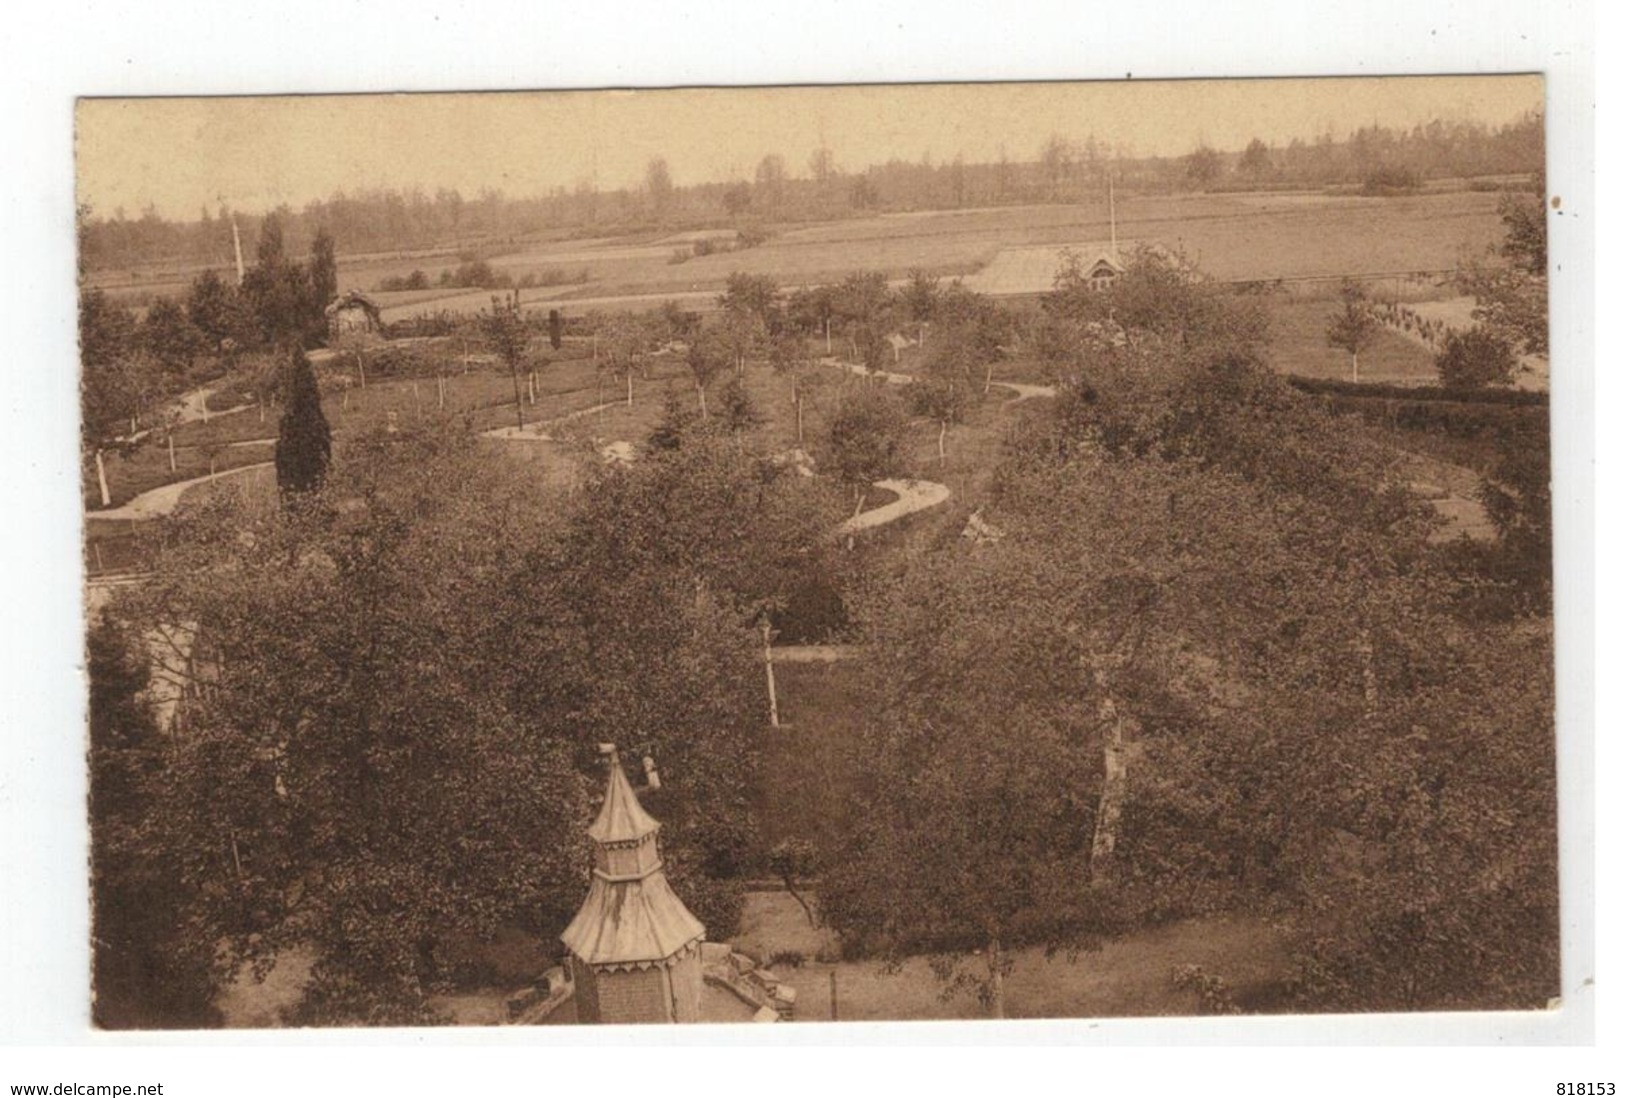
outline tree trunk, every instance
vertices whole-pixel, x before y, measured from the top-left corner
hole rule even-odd
[[[355,353],[358,366],[359,387],[364,389],[366,384],[363,353],[358,347]]]
[[[805,445],[804,432],[803,409],[802,401],[798,395],[795,403],[796,425],[796,434],[798,445]]]
[[[111,506],[111,498],[106,476],[102,449],[97,449],[95,453],[95,462],[102,507],[106,508]]]
[[[826,355],[832,355],[831,336],[831,322],[827,318],[824,323],[824,332],[826,347]]]
[[[991,377],[993,365],[991,359],[987,365],[983,391],[984,395],[989,394],[991,387]]]
[[[177,468],[174,443],[172,433],[167,438],[168,459],[171,472],[176,474]]]
[[[1374,649],[1369,628],[1361,628],[1354,648],[1361,665],[1363,696],[1369,714],[1374,714],[1379,696],[1377,676],[1374,663]]]
[[[802,908],[809,922],[809,926],[815,928],[819,925],[817,917],[812,907],[795,887],[793,878],[787,874],[781,878],[787,892]]]
[[[702,418],[708,418],[708,411],[705,386],[697,381],[696,383],[698,395],[699,406]]]
[[[989,988],[990,996],[990,1016],[995,1019],[1005,1019],[1005,1003],[1002,947],[998,937],[994,937],[989,940],[986,954],[990,980]]]
[[[437,410],[443,411],[445,407],[445,401],[446,389],[444,376],[441,375],[437,377]]]
[[[945,462],[946,457],[945,448],[945,437],[948,426],[946,419],[939,422],[938,448],[939,460]]]
[[[628,407],[633,406],[633,375],[629,368],[627,375],[627,398],[626,402]]]
[[[520,389],[517,367],[514,367],[511,374],[515,401],[518,430],[521,434],[524,428],[523,413],[523,402]]]
[[[1090,860],[1091,885],[1105,884],[1111,880],[1116,837],[1126,792],[1126,758],[1124,748],[1122,719],[1113,701],[1108,697],[1101,705],[1100,714],[1104,722],[1104,779],[1098,803]]]
[[[1355,384],[1359,382],[1359,371],[1358,352],[1351,350],[1352,380]]]
[[[764,616],[762,628],[767,689],[770,711],[771,727],[780,728],[779,710],[777,701],[775,675],[773,662],[770,621]]]

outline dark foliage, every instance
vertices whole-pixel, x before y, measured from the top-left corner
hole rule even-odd
[[[151,682],[145,652],[127,632],[103,618],[92,624],[88,637],[92,931],[93,1021],[103,1028],[192,1028],[214,1024],[207,945],[187,937],[183,914],[191,895],[182,877],[183,854],[151,842],[154,815],[161,811],[164,746],[144,694]]]
[[[275,464],[278,486],[286,501],[319,490],[325,479],[331,457],[331,431],[322,409],[319,391],[311,365],[303,351],[295,349],[291,354],[286,367],[287,406],[281,419],[275,453]]]

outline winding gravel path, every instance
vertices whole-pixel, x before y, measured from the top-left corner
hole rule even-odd
[[[109,520],[144,520],[165,516],[173,512],[185,493],[195,487],[253,470],[270,468],[275,462],[261,462],[162,486],[140,494],[119,507],[86,512],[86,519]]]

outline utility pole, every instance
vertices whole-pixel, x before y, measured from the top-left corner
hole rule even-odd
[[[1115,213],[1114,181],[1112,175],[1108,172],[1108,196],[1111,242],[1111,255],[1114,262],[1118,262],[1118,243]]]
[[[238,226],[233,213],[232,220],[233,239],[238,281],[239,287],[243,284],[245,277],[245,268]]]

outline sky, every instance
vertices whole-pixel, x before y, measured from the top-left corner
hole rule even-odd
[[[844,86],[814,87],[80,100],[75,114],[78,197],[97,213],[136,216],[150,205],[169,218],[196,218],[203,207],[260,211],[284,203],[296,207],[342,190],[456,187],[468,198],[489,187],[520,198],[592,180],[606,190],[640,182],[650,157],[664,156],[678,185],[751,177],[764,154],[781,154],[791,175],[805,175],[811,152],[826,143],[840,168],[850,171],[892,159],[984,162],[1033,159],[1052,133],[1080,142],[1089,136],[1134,156],[1182,154],[1202,143],[1221,150],[1241,148],[1256,135],[1272,145],[1375,123],[1401,129],[1436,118],[1503,124],[1543,105],[1543,83],[1539,75],[1497,76]]]

